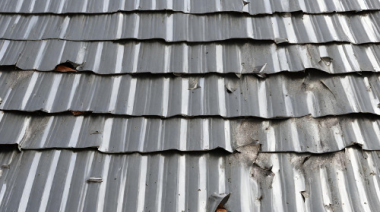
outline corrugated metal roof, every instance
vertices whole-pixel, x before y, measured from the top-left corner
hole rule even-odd
[[[363,71],[380,72],[380,44],[370,45],[333,44],[327,45],[283,45],[242,42],[196,44],[180,43],[171,44],[159,42],[144,42],[132,41],[124,43],[102,42],[77,42],[56,40],[38,41],[19,41],[1,40],[0,45],[0,65],[15,65],[22,69],[33,69],[45,71],[54,70],[57,65],[69,61],[77,66],[77,70],[91,71],[101,74],[142,73],[173,73],[189,74],[216,73],[236,73],[251,74],[255,73],[270,74],[286,71],[295,72],[307,69],[316,69],[335,74]]]
[[[154,75],[148,76],[134,76],[128,75],[107,77],[87,74],[68,74],[25,71],[2,71],[0,77],[0,97],[2,101],[0,109],[7,110],[37,111],[41,110],[51,113],[66,111],[91,111],[95,113],[108,113],[121,115],[170,117],[178,115],[189,116],[212,116],[216,115],[224,117],[252,116],[265,118],[288,117],[299,117],[311,114],[314,117],[355,113],[365,113],[380,114],[379,101],[380,86],[378,74],[366,76],[355,75],[339,76],[322,76],[311,74],[306,78],[287,75],[276,75],[263,79],[245,75],[241,77],[210,75],[198,77],[158,77]]]
[[[379,192],[379,172],[377,166],[380,162],[377,151],[365,152],[352,148],[340,152],[318,156],[290,154],[257,154],[257,149],[245,147],[238,153],[227,155],[217,153],[191,154],[170,153],[142,155],[138,154],[124,155],[101,154],[90,150],[77,152],[53,150],[49,151],[26,151],[21,153],[11,152],[0,154],[2,167],[2,176],[0,180],[2,201],[0,207],[4,211],[49,211],[57,209],[61,211],[188,211],[212,211],[207,209],[209,196],[216,194],[232,193],[225,206],[231,211],[363,211],[374,211],[380,207]]]
[[[184,1],[164,0],[147,0],[129,1],[125,0],[115,1],[91,0],[87,1],[67,0],[56,1],[36,0],[2,0],[0,3],[0,12],[3,13],[90,13],[110,13],[120,11],[150,11],[161,10],[178,11],[186,13],[196,13],[233,12],[240,12],[254,14],[269,14],[277,12],[292,12],[301,11],[307,13],[322,13],[354,11],[375,10],[380,10],[380,3],[376,0],[352,0],[348,1],[334,0],[323,0],[319,1],[305,0],[292,1],[290,0],[257,0],[253,1],[231,0],[188,0]]]
[[[220,41],[230,39],[272,40],[278,43],[323,43],[336,41],[341,42],[349,42],[358,44],[365,43],[380,43],[380,27],[378,21],[380,17],[380,12],[374,12],[356,15],[344,15],[340,14],[326,15],[289,14],[258,17],[241,16],[228,14],[215,14],[203,16],[178,13],[171,14],[165,13],[134,13],[128,14],[118,13],[107,15],[82,15],[68,16],[46,15],[0,15],[0,39],[24,40],[59,39],[84,41],[89,40],[152,39],[163,39],[169,42],[187,41],[192,42]]]
[[[93,73],[62,73],[12,70],[6,66],[0,75],[0,211],[169,211],[214,211],[220,202],[227,200],[226,207],[229,211],[376,211],[380,206],[379,169],[380,151],[380,92],[379,73],[347,73],[364,71],[375,72],[379,71],[380,5],[379,0],[331,1],[306,1],[256,0],[252,2],[240,0],[190,0],[174,2],[170,0],[106,1],[2,0],[0,7],[0,65],[47,71],[55,69],[56,65],[68,62],[80,71],[93,71]],[[73,116],[69,113],[57,114],[69,110],[73,113],[88,112],[84,115]],[[15,144],[19,146],[21,152],[8,150]],[[348,11],[365,11],[356,14]],[[306,71],[306,73],[283,73]],[[44,111],[50,114],[34,112]]]
[[[261,145],[261,152],[305,152],[322,153],[338,151],[355,144],[360,144],[364,150],[380,150],[380,119],[349,115],[316,119],[309,117],[287,119],[283,120],[239,119],[205,118],[175,118],[165,119],[136,117],[132,118],[105,116],[79,116],[75,117],[70,115],[29,115],[0,112],[0,144],[18,144],[21,150],[34,149],[67,148],[87,148],[96,147],[99,151],[108,153],[153,152],[175,149],[182,151],[205,151],[217,148],[222,148],[230,152],[235,151],[237,147],[253,143]]]

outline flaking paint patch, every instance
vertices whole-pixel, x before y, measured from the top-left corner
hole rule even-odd
[[[233,129],[232,131],[233,135],[232,137],[234,138],[233,142],[237,147],[241,146],[244,146],[250,144],[259,144],[260,142],[258,135],[259,126],[260,124],[247,120],[243,120],[239,122],[230,122],[233,124],[231,124]]]
[[[190,77],[189,80],[189,88],[187,89],[192,90],[197,89],[201,87],[198,85],[199,78],[195,77]]]
[[[325,56],[326,57],[321,57],[319,62],[323,62],[326,66],[330,66],[333,60],[333,58]]]

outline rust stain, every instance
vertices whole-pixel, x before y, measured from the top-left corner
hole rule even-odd
[[[56,65],[55,71],[62,72],[77,72],[77,70],[71,68],[63,65],[58,65],[57,67]]]

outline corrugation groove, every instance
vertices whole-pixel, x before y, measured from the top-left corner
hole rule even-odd
[[[266,118],[293,117],[299,117],[311,114],[314,117],[355,113],[365,113],[380,114],[379,100],[377,95],[380,91],[378,74],[363,76],[353,75],[337,76],[310,74],[305,78],[297,77],[290,75],[274,75],[264,80],[246,75],[241,77],[210,75],[203,77],[199,77],[195,89],[192,81],[187,77],[159,77],[153,76],[139,77],[128,75],[107,77],[87,74],[68,74],[25,71],[2,71],[0,78],[0,97],[2,101],[0,110],[41,111],[52,113],[67,111],[90,111],[94,113],[107,113],[120,115],[169,117],[178,115],[187,116],[214,116],[231,117],[250,116]],[[109,104],[111,98],[117,89],[117,99],[113,104]]]
[[[205,153],[201,154],[183,154],[171,153],[142,155],[138,154],[114,155],[101,154],[93,151],[74,152],[63,150],[39,151],[26,151],[14,154],[14,159],[9,163],[9,159],[14,152],[2,152],[1,157],[1,164],[9,164],[10,168],[3,168],[0,183],[3,196],[0,206],[1,210],[16,210],[35,211],[43,209],[50,210],[60,208],[64,211],[114,211],[118,210],[127,211],[178,211],[178,208],[190,211],[206,211],[209,203],[206,198],[214,194],[232,193],[225,207],[232,211],[277,211],[281,209],[285,211],[308,211],[312,210],[325,211],[327,207],[335,211],[374,211],[380,204],[378,197],[379,185],[378,163],[380,163],[377,151],[361,151],[352,147],[336,153],[317,156],[305,154],[293,154],[257,153],[257,149],[245,147],[242,152],[229,155]],[[204,181],[199,181],[201,175]],[[88,179],[98,179],[92,182]],[[44,195],[49,192],[49,196]]]
[[[35,69],[42,71],[54,70],[58,64],[72,62],[78,71],[92,71],[98,74],[158,73],[200,74],[209,73],[268,74],[283,72],[298,72],[307,69],[316,69],[333,74],[339,74],[365,71],[380,72],[380,45],[376,44],[366,45],[337,44],[323,45],[288,45],[240,43],[236,42],[201,44],[190,45],[186,43],[178,44],[173,44],[157,42],[141,42],[133,41],[124,43],[102,42],[79,42],[55,40],[41,41],[19,41],[1,40],[0,45],[0,65],[8,66],[13,65],[25,70]],[[35,54],[36,50],[42,54]]]
[[[68,0],[56,1],[36,0],[32,1],[28,0],[21,0],[17,1],[11,0],[2,0],[0,3],[0,13],[55,13],[59,14],[70,13],[110,13],[120,11],[147,11],[151,12],[164,10],[200,14],[220,12],[235,12],[248,13],[253,15],[262,14],[270,14],[278,12],[291,12],[318,13],[347,12],[352,11],[354,12],[380,9],[380,3],[375,0],[356,0],[350,1],[328,0],[317,1],[305,0],[292,1],[288,0],[275,0],[267,1],[263,0],[247,1],[247,4],[240,0],[191,0],[183,1],[151,0],[129,1],[125,0],[119,1],[114,1],[92,0],[84,1]]]
[[[277,43],[293,43],[297,44],[308,43],[347,42],[358,44],[369,43],[378,43],[380,39],[378,21],[380,17],[380,12],[372,12],[358,15],[344,15],[340,14],[326,15],[291,14],[256,17],[239,16],[228,14],[214,14],[203,16],[176,13],[172,14],[166,13],[135,13],[129,14],[117,13],[109,15],[99,15],[93,16],[83,15],[67,16],[45,15],[31,15],[27,16],[15,15],[0,15],[0,39],[22,40],[61,39],[67,40],[86,41],[133,39],[145,40],[150,39],[163,39],[169,42],[178,42],[182,41],[195,42],[208,42],[235,39],[271,40]]]

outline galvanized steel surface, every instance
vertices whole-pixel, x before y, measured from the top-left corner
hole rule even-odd
[[[380,43],[380,28],[379,23],[380,11],[356,15],[344,15],[340,14],[326,15],[288,14],[257,17],[251,17],[242,15],[220,14],[214,14],[202,16],[179,13],[134,13],[128,14],[118,13],[106,15],[82,15],[68,16],[46,15],[0,15],[0,39],[22,40],[61,39],[67,40],[88,41],[131,39],[161,39],[171,42],[187,41],[192,42],[206,42],[236,39],[270,40],[279,43],[307,43],[348,42],[359,44],[366,43]]]
[[[227,155],[215,152],[202,154],[196,153],[190,154],[168,153],[142,155],[138,154],[120,155],[103,154],[89,150],[76,152],[55,150],[48,151],[2,152],[0,156],[2,176],[0,180],[1,201],[0,205],[1,211],[49,211],[57,209],[61,211],[193,211],[206,211],[209,196],[217,194],[231,194],[225,206],[230,211],[373,211],[380,207],[379,194],[379,151],[365,152],[352,148],[336,153],[317,156],[305,154],[277,154],[257,153],[257,147],[244,147],[237,153]]]
[[[337,44],[325,45],[296,45],[254,44],[246,42],[213,43],[205,44],[195,44],[191,45],[186,43],[174,44],[158,42],[146,42],[131,41],[123,43],[103,42],[77,42],[56,40],[38,41],[21,41],[1,40],[0,45],[0,65],[14,65],[22,69],[34,69],[44,71],[54,70],[57,65],[69,61],[80,71],[92,71],[99,74],[151,73],[203,74],[208,73],[269,74],[278,73],[283,71],[296,72],[308,69],[317,69],[329,73],[338,74],[363,71],[380,72],[380,45],[376,44],[366,45]]]
[[[173,11],[177,11],[187,13],[197,13],[199,14],[221,12],[240,12],[252,14],[269,14],[277,12],[296,12],[301,11],[307,13],[324,13],[353,11],[380,10],[380,2],[376,0],[352,0],[348,1],[336,0],[323,0],[319,1],[311,0],[299,0],[295,1],[287,0],[253,0],[249,1],[235,0],[188,0],[184,1],[166,0],[147,0],[129,1],[125,0],[115,1],[93,0],[86,1],[68,0],[55,0],[51,1],[41,0],[2,0],[0,3],[0,13],[56,13],[60,14],[65,13],[110,13],[120,11],[160,11],[164,10]]]
[[[207,151],[217,148],[221,148],[231,152],[235,151],[238,147],[253,143],[261,145],[260,152],[302,152],[323,153],[337,151],[358,143],[364,150],[380,150],[380,119],[349,115],[343,116],[320,118],[307,117],[278,120],[244,119],[198,118],[191,119],[183,118],[175,118],[165,119],[136,117],[132,118],[92,115],[88,116],[54,115],[30,115],[0,112],[0,144],[17,144],[22,151],[30,149],[73,148],[97,148],[100,152],[111,153],[124,153],[139,152],[143,153],[165,151],[175,149],[185,152],[192,151]]]
[[[170,117],[178,115],[187,116],[214,116],[231,117],[250,116],[266,118],[287,117],[299,117],[311,114],[314,117],[354,113],[367,113],[380,114],[379,101],[378,95],[380,91],[379,76],[376,74],[365,76],[354,75],[338,76],[308,74],[308,76],[274,75],[265,79],[261,79],[251,76],[243,75],[240,79],[235,76],[226,76],[210,75],[198,77],[158,77],[154,75],[146,76],[133,76],[129,75],[117,76],[99,76],[87,74],[65,74],[49,72],[17,71],[1,71],[0,76],[0,97],[2,101],[1,110],[42,111],[53,113],[67,111],[90,111],[94,113],[108,113],[121,115]]]

